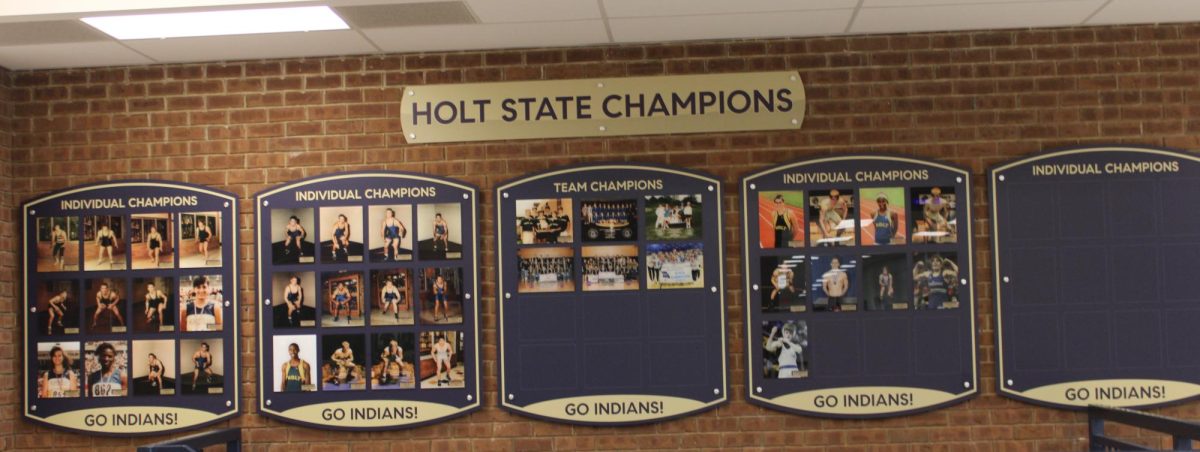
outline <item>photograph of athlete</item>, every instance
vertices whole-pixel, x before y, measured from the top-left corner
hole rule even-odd
[[[804,246],[804,213],[805,199],[802,191],[764,191],[759,193],[758,200],[758,219],[759,247],[763,249],[788,248],[798,248]]]
[[[807,259],[806,255],[790,255],[788,256],[764,256],[760,258],[760,267],[763,280],[759,282],[762,307],[762,312],[766,313],[777,312],[802,312],[807,311],[807,299],[808,293],[806,281]]]
[[[90,317],[91,321],[88,332],[117,332],[124,331],[125,319],[121,312],[122,299],[119,292],[125,285],[124,280],[116,280],[106,278],[97,280],[89,280],[90,291],[94,294],[95,305],[89,309],[93,313]]]
[[[316,325],[316,309],[314,297],[319,298],[320,294],[315,290],[317,279],[314,272],[278,272],[271,275],[271,287],[272,323],[275,328],[299,328],[312,327]]]
[[[375,350],[381,350],[371,366],[372,389],[410,389],[416,387],[415,368],[413,362],[415,342],[413,333],[383,333],[373,335],[372,341],[375,346]]]
[[[855,246],[854,194],[853,190],[845,189],[811,191],[808,198],[808,211],[810,238],[810,243],[814,246]]]
[[[217,267],[222,266],[222,256],[221,213],[216,211],[206,212],[182,213],[179,217],[179,268],[194,268]],[[170,242],[173,238],[164,236]]]
[[[176,342],[171,339],[162,339],[158,340],[134,340],[131,347],[129,367],[130,385],[134,396],[143,396],[174,395],[176,391],[176,381],[174,377],[176,362]]]
[[[465,369],[463,351],[463,333],[449,330],[442,331],[424,331],[420,333],[421,375],[420,387],[424,389],[455,388],[461,388],[465,386]],[[426,364],[431,364],[432,369],[427,370]]]
[[[304,387],[311,385],[312,377],[311,366],[309,362],[300,358],[300,346],[294,342],[287,345],[287,354],[289,358],[286,360],[281,368],[280,379],[281,383],[278,391],[285,392],[299,392],[304,391]]]
[[[71,295],[69,289],[64,289],[59,292],[47,300],[47,307],[46,312],[49,314],[44,334],[48,335],[52,335],[56,326],[62,329],[66,329],[62,319],[65,318],[67,310],[67,303]]]
[[[39,366],[37,398],[65,398],[78,397],[80,393],[80,379],[79,372],[75,365],[80,353],[78,343],[70,342],[65,344],[55,343],[37,343],[37,357]]]
[[[85,384],[87,397],[122,397],[127,395],[128,385],[126,344],[122,342],[113,343],[107,342],[87,342],[86,347],[87,353],[85,361]]]
[[[317,363],[317,340],[315,335],[275,335],[272,339],[271,354],[272,352],[271,368],[279,369],[279,373],[274,376],[273,392],[306,392],[317,391],[313,363]]]
[[[223,346],[224,342],[222,338],[199,338],[179,340],[179,351],[181,355],[180,370],[180,385],[182,393],[198,395],[224,393],[224,378],[225,350]],[[184,369],[187,361],[192,363],[190,372]]]
[[[274,208],[270,210],[272,243],[271,247],[272,263],[276,265],[299,264],[315,263],[318,246],[310,235],[310,231],[314,231],[315,209],[311,208]],[[327,233],[332,237],[332,229]]]
[[[322,273],[321,312],[321,327],[341,327],[364,326],[368,307],[364,302],[363,274],[359,272],[338,271]]]
[[[859,261],[848,256],[811,256],[810,261],[810,267],[812,272],[813,290],[812,303],[814,311],[852,311],[858,309],[859,291],[856,273]]]
[[[359,390],[366,389],[365,354],[366,346],[364,337],[360,335],[326,335],[321,337],[322,350],[327,357],[320,371],[322,385],[320,389],[326,391]]]
[[[909,309],[911,287],[907,254],[880,254],[862,255],[863,269],[863,296],[865,300],[864,309],[870,311],[903,310]]]
[[[324,226],[319,230],[321,262],[328,263],[363,262],[365,246],[363,242],[363,206],[331,206],[319,208],[320,223]]]
[[[913,256],[914,263],[913,272],[915,309],[950,309],[959,307],[958,293],[959,281],[959,269],[955,261],[955,253],[918,253]]]
[[[638,199],[614,199],[612,200],[590,200],[581,202],[581,226],[584,242],[611,241],[632,241],[637,239],[638,223]]]
[[[180,324],[186,332],[205,331],[221,331],[223,327],[223,306],[224,302],[221,275],[201,275],[189,278],[185,277],[180,280],[180,292],[184,295],[180,297],[181,306],[180,315]]]
[[[900,186],[890,188],[878,188],[862,189],[863,193],[874,193],[873,199],[862,198],[859,209],[862,214],[860,221],[860,228],[861,232],[860,243],[864,245],[900,245],[906,243],[907,214],[904,195],[905,189]]]
[[[37,253],[37,272],[65,271],[79,271],[79,259],[78,236],[79,222],[78,217],[43,217],[37,219],[38,234]]]
[[[376,234],[370,238],[370,262],[395,262],[412,260],[413,250],[413,239],[408,226],[411,222],[413,209],[411,205],[388,205],[368,206],[368,220],[370,225],[377,225]]]
[[[704,287],[704,265],[703,242],[660,242],[646,244],[647,275],[647,289],[681,289],[700,288]]]
[[[807,323],[803,321],[791,320],[787,321],[769,321],[763,322],[763,378],[779,379],[804,378],[809,376],[809,360],[807,356],[812,352],[806,353],[809,347]]]
[[[441,203],[439,204],[421,204],[417,206],[417,224],[418,258],[422,260],[431,260],[458,259],[462,258],[462,231],[464,224],[462,203]]]
[[[956,198],[953,186],[945,187],[912,187],[912,213],[914,220],[913,243],[957,243]]]
[[[149,325],[148,331],[161,331],[165,319],[169,324],[169,318],[164,314],[168,305],[168,296],[152,281],[145,284],[145,293],[143,298],[145,307],[143,310],[144,324]]]

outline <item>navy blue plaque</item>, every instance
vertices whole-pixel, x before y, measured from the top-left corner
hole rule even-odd
[[[22,386],[25,419],[75,432],[116,436],[162,434],[192,429],[236,416],[240,412],[239,317],[236,305],[237,208],[235,195],[205,187],[166,181],[132,180],[79,186],[48,194],[24,203],[23,273],[25,378]]]
[[[748,398],[752,403],[797,414],[845,418],[866,418],[904,415],[959,403],[977,393],[976,346],[969,173],[962,169],[931,161],[896,156],[860,155],[812,159],[784,164],[742,178]]]
[[[640,164],[618,163],[555,169],[501,184],[497,189],[497,244],[501,405],[507,410],[537,418],[575,424],[622,425],[659,421],[711,409],[727,400],[725,323],[723,298],[721,182],[708,175],[675,168]]]
[[[259,364],[259,410],[267,416],[314,428],[348,430],[380,430],[421,425],[468,413],[480,407],[478,305],[477,188],[458,181],[421,174],[377,171],[331,174],[305,179],[266,190],[255,197]]]
[[[1112,146],[1064,149],[1031,156],[994,168],[990,172],[996,288],[997,384],[999,394],[1026,402],[1067,409],[1083,409],[1090,404],[1146,408],[1200,397],[1200,328],[1200,293],[1193,288],[1197,279],[1196,262],[1200,254],[1200,214],[1191,206],[1200,195],[1200,164],[1194,154],[1149,147]]]

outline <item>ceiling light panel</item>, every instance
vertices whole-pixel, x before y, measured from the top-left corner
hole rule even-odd
[[[349,29],[348,25],[327,6],[314,7],[251,9],[139,15],[88,17],[80,20],[120,40],[152,39],[274,33]]]

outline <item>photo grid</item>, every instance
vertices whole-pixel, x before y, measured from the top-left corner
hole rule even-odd
[[[225,393],[223,321],[229,310],[225,303],[222,279],[219,212],[153,212],[34,218],[35,263],[29,290],[32,297],[29,324],[37,356],[36,399],[113,398],[144,396],[168,397],[195,394],[221,394]],[[204,249],[197,244],[197,236],[203,237]]]
[[[274,333],[269,342],[272,352],[270,383],[274,392],[308,392],[445,389],[466,387],[466,357],[463,351],[465,302],[469,302],[463,245],[470,224],[464,224],[464,203],[410,203],[381,201],[361,204],[284,208],[269,213],[272,260],[264,263],[269,275],[270,305],[262,307]]]
[[[763,378],[770,379],[808,378],[811,363],[819,376],[820,362],[812,363],[809,326],[811,316],[859,312],[944,310],[960,308],[959,291],[963,288],[959,269],[954,186],[864,187],[844,186],[762,191],[757,195],[758,276],[751,282],[759,304],[761,322]]]

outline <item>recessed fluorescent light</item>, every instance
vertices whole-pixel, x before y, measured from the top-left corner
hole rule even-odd
[[[168,38],[293,32],[349,29],[348,25],[327,6],[310,7],[249,9],[196,12],[92,17],[82,18],[84,22],[120,40]]]

